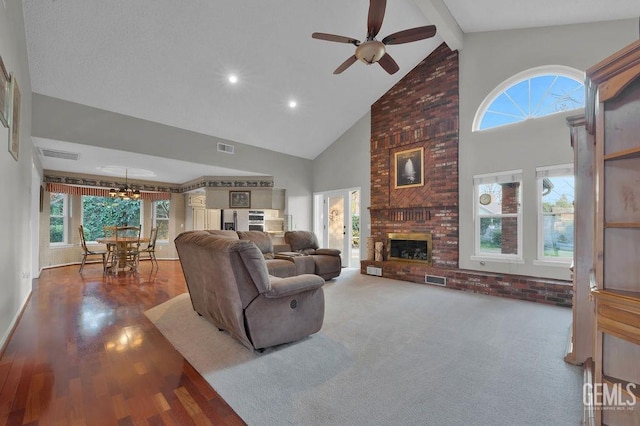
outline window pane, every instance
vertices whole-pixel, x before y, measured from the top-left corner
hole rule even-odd
[[[518,229],[516,216],[507,218],[480,218],[480,254],[518,254]]]
[[[159,219],[165,218],[168,219],[169,217],[169,213],[170,201],[168,200],[164,200],[160,201],[156,201],[155,204],[155,210],[156,218]]]
[[[169,232],[168,220],[158,220],[156,221],[157,233],[157,239],[160,240],[168,240]]]
[[[478,129],[482,130],[522,121],[532,118],[536,118],[560,112],[584,107],[584,86],[582,82],[571,78],[555,74],[548,74],[535,76],[518,82],[506,88],[496,96],[491,101],[484,111],[479,111],[481,117]]]
[[[569,260],[573,258],[574,242],[574,176],[560,176],[542,179],[543,190],[542,194],[543,226],[543,256]]]
[[[123,200],[97,196],[82,196],[83,210],[83,224],[87,241],[94,241],[98,238],[104,235],[103,229],[105,226],[140,225],[140,200]]]
[[[64,242],[64,217],[50,217],[50,243],[59,243]]]
[[[58,193],[50,193],[50,216],[64,216],[64,194]]]
[[[50,224],[50,243],[65,243],[65,217],[66,213],[65,208],[65,200],[66,198],[65,194],[59,193],[50,193],[50,212],[49,216]]]
[[[478,211],[480,215],[490,215],[515,214],[519,212],[520,208],[520,182],[511,182],[509,183],[499,184],[495,183],[489,184],[480,184],[477,203],[479,203]]]
[[[476,211],[480,227],[478,238],[480,243],[479,255],[518,255],[519,240],[518,231],[518,224],[520,209],[520,182],[507,182],[505,183],[482,183],[477,186],[478,194]]]
[[[157,240],[168,240],[169,236],[169,218],[170,200],[162,200],[154,202],[154,226],[157,227]]]

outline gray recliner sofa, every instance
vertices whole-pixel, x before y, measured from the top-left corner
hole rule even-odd
[[[174,240],[189,291],[194,310],[219,328],[228,332],[249,349],[260,349],[301,339],[320,330],[324,319],[324,306],[323,279],[317,275],[305,274],[284,278],[269,276],[263,254],[252,241],[232,238],[205,231],[188,231],[181,234]]]
[[[340,250],[325,248],[319,248],[319,244],[315,232],[299,230],[297,231],[286,231],[284,237],[286,242],[290,247],[292,251],[309,256],[313,259],[315,268],[314,273],[327,280],[340,276],[342,263],[340,255]]]

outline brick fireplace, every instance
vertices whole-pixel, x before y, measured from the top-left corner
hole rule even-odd
[[[432,238],[430,233],[423,233],[411,232],[409,233],[391,233],[387,235],[387,260],[407,261],[414,262],[420,262],[426,264],[431,264],[432,244]]]
[[[459,269],[458,198],[458,128],[459,118],[458,55],[443,44],[419,64],[375,103],[371,106],[371,237],[377,242],[383,242],[386,254],[384,262],[361,261],[361,272],[366,274],[367,266],[381,268],[385,277],[424,283],[426,274],[446,277],[446,287],[565,306],[571,306],[572,288],[559,281]],[[389,258],[389,235],[409,233],[429,234],[431,239],[429,262],[408,262],[398,259]],[[422,185],[397,186],[395,154],[422,149],[424,177]]]

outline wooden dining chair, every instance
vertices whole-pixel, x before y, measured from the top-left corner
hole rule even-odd
[[[103,234],[105,238],[115,238],[116,230],[117,226],[104,226],[103,229]],[[115,244],[113,243],[108,243],[106,244],[107,252],[107,258],[106,262],[108,266],[111,263],[112,259],[113,252],[115,249]]]
[[[117,273],[121,269],[125,271],[128,267],[130,272],[136,272],[138,267],[140,243],[140,238],[141,226],[120,226],[116,228],[116,241],[114,251],[112,255],[112,270]]]
[[[157,226],[151,229],[149,241],[146,247],[140,250],[139,251],[139,255],[147,254],[152,263],[152,270],[153,268],[154,261],[156,268],[160,269],[159,268],[157,260],[155,253],[156,242],[157,238]]]
[[[83,225],[79,225],[79,232],[81,241],[81,245],[83,250],[83,257],[81,265],[79,272],[82,273],[84,266],[86,261],[89,256],[101,256],[103,265],[103,273],[106,269],[107,264],[106,259],[107,251],[101,250],[89,250],[87,246],[84,231]]]

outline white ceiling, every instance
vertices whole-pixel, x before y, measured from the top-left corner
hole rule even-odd
[[[380,66],[357,63],[340,75],[332,75],[333,70],[354,53],[354,46],[311,39],[311,33],[317,31],[364,39],[369,2],[365,0],[331,0],[317,1],[193,0],[186,2],[171,0],[23,0],[24,13],[32,90],[37,93],[126,115],[310,159],[315,158],[367,112],[372,104],[443,41],[456,45],[451,34],[470,32],[639,17],[640,0],[533,0],[516,2],[509,0],[397,0],[388,2],[384,22],[378,38],[411,27],[436,24],[439,33],[432,39],[387,48],[400,67],[400,71],[391,77]],[[125,157],[115,151],[111,158],[103,151],[89,167],[104,167]],[[160,164],[154,167],[159,181],[177,182],[184,177],[170,175],[168,168]],[[47,158],[41,158],[44,169],[73,171],[76,165],[54,164]],[[228,73],[236,73],[241,81],[235,85],[228,84]],[[294,98],[299,106],[292,111],[287,105]],[[206,169],[200,175],[216,175],[214,169]],[[57,142],[42,139],[35,143],[53,145]],[[439,11],[427,17],[424,12]]]

